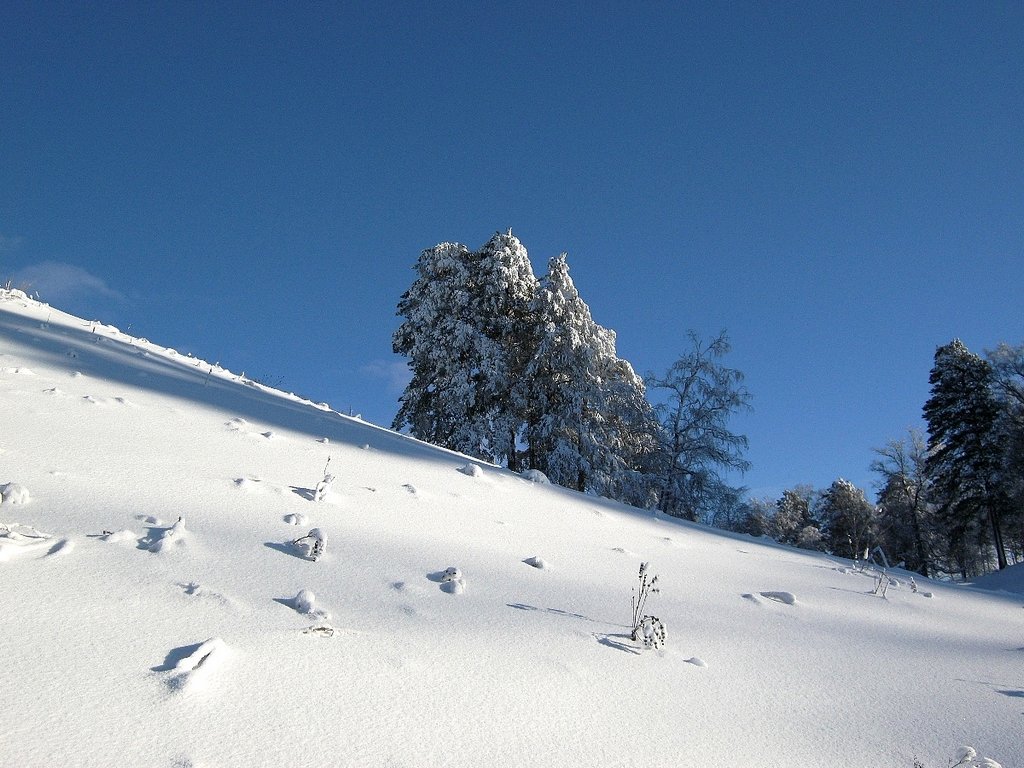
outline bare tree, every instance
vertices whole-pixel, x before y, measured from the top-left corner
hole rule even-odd
[[[751,395],[743,384],[743,373],[723,365],[719,361],[732,349],[725,331],[705,345],[695,332],[689,331],[692,349],[680,357],[663,377],[647,376],[648,389],[668,392],[666,401],[655,405],[661,424],[661,447],[659,452],[658,483],[659,509],[668,514],[695,520],[702,516],[712,517],[718,505],[724,501],[734,501],[735,495],[722,476],[722,470],[746,471],[750,465],[743,455],[748,443],[746,436],[736,434],[727,427],[730,417],[738,411],[750,410]]]

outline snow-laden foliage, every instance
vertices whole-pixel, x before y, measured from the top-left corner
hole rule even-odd
[[[571,279],[564,254],[551,259],[532,306],[536,336],[531,354],[516,389],[516,400],[526,417],[525,437],[530,465],[539,469],[557,484],[620,498],[630,472],[634,470],[633,460],[642,450],[638,436],[650,434],[647,405],[642,382],[626,361],[616,356],[614,332],[597,325]]]
[[[408,357],[413,376],[401,398],[401,407],[394,421],[395,429],[407,428],[419,438],[490,461],[514,463],[520,417],[508,407],[512,386],[527,353],[522,344],[530,329],[529,306],[537,284],[525,248],[511,233],[497,233],[476,253],[460,244],[443,243],[422,252],[416,267],[418,277],[397,306],[403,321],[393,337],[394,352]]]
[[[865,497],[864,492],[847,480],[840,478],[833,482],[830,487],[821,493],[816,506],[816,517],[822,522],[824,538],[827,550],[855,560],[866,548],[877,546],[875,508]]]

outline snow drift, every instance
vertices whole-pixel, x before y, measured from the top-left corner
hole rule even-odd
[[[802,765],[947,766],[962,744],[1009,767],[1024,764],[1022,597],[918,580],[918,593],[898,570],[884,598],[873,593],[874,577],[844,561],[696,526],[536,482],[344,416],[324,405],[274,391],[220,368],[6,291],[0,294],[0,486],[5,487],[0,513],[0,764],[14,766],[245,766]],[[630,591],[642,560],[661,578],[647,606],[669,629],[664,649],[648,649],[630,639]],[[326,542],[316,558],[293,543],[314,527]],[[330,493],[317,494],[330,459]]]

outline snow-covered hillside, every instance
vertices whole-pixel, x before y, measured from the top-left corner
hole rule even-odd
[[[71,317],[14,291],[0,293],[0,714],[0,765],[7,766],[702,766],[948,766],[963,743],[1009,767],[1024,765],[1024,597],[939,584],[898,572],[884,597],[874,594],[875,576],[841,560],[715,531],[541,484],[355,420],[100,324]],[[669,628],[664,649],[645,649],[630,639],[630,593],[644,560],[661,580],[647,607]],[[323,533],[325,552],[314,561],[299,540],[316,527]],[[313,500],[326,469],[335,478],[322,501]]]

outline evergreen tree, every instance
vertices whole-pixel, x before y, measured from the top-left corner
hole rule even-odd
[[[530,357],[516,390],[515,400],[526,417],[525,435],[530,465],[543,471],[554,482],[580,491],[589,490],[621,498],[619,492],[629,487],[635,425],[646,412],[642,383],[626,362],[616,357],[614,333],[596,324],[571,279],[564,254],[549,260],[548,271],[535,294],[530,314],[535,324]]]
[[[822,492],[816,508],[817,517],[822,521],[823,540],[828,551],[854,559],[859,558],[865,550],[874,546],[876,539],[875,512],[874,507],[865,499],[864,492],[845,479],[837,479],[829,488]]]
[[[419,276],[398,304],[398,314],[405,319],[393,336],[393,351],[408,357],[413,376],[400,400],[401,406],[393,425],[395,429],[408,428],[415,437],[490,461],[515,463],[517,435],[523,418],[510,407],[513,385],[522,371],[528,351],[523,345],[532,324],[529,310],[536,284],[525,247],[510,233],[498,233],[476,253],[459,244],[444,243],[424,251],[415,267]]]
[[[393,352],[407,357],[412,377],[400,399],[401,406],[392,426],[396,429],[407,428],[417,438],[439,445],[476,454],[478,446],[470,445],[461,430],[468,417],[469,404],[475,401],[474,384],[466,363],[474,358],[478,334],[471,321],[469,286],[473,256],[463,244],[443,243],[422,252],[416,265],[417,278],[398,303],[398,315],[405,318],[393,335]]]
[[[987,359],[992,366],[995,385],[995,394],[1000,410],[997,431],[1003,449],[1002,472],[1002,483],[1007,502],[1007,508],[1002,519],[1007,549],[1012,551],[1016,562],[1024,561],[1024,345],[1013,346],[1003,343],[994,350],[987,352]]]
[[[770,521],[768,532],[778,542],[815,550],[821,540],[820,523],[814,516],[812,512],[816,492],[811,486],[802,484],[786,490],[775,503],[774,515]]]
[[[509,229],[506,233],[498,232],[482,247],[476,256],[471,284],[471,308],[478,333],[478,359],[474,370],[477,398],[470,426],[493,460],[517,469],[517,442],[523,426],[524,414],[515,407],[514,390],[532,353],[531,341],[537,321],[532,312],[532,305],[538,285],[526,249]]]
[[[728,420],[737,410],[749,410],[751,397],[743,385],[742,372],[721,365],[718,360],[730,351],[730,346],[725,331],[705,346],[696,334],[690,331],[692,350],[678,359],[663,377],[648,376],[648,388],[668,391],[667,400],[656,407],[661,422],[658,473],[659,508],[665,513],[694,520],[703,515],[713,515],[716,504],[730,497],[730,489],[722,477],[721,470],[746,470],[750,465],[743,457],[748,438],[728,430]]]
[[[923,409],[929,432],[927,468],[943,522],[947,530],[952,552],[965,578],[972,567],[972,548],[991,546],[995,551],[999,568],[1005,568],[1007,564],[1000,518],[1008,502],[1002,482],[1003,457],[997,428],[1000,410],[993,392],[993,372],[990,364],[968,350],[961,341],[955,340],[936,350],[934,365],[930,374],[931,394]]]

